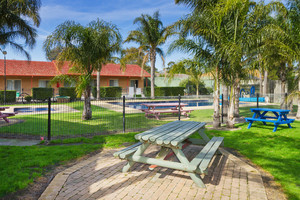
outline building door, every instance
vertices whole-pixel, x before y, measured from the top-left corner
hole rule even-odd
[[[138,88],[138,80],[130,80],[130,87],[134,87]]]

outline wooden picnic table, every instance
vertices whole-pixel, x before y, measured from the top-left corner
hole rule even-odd
[[[140,104],[149,108],[145,109],[142,109],[143,112],[145,112],[145,117],[147,117],[151,114],[154,115],[157,120],[159,120],[159,115],[162,113],[179,113],[179,108],[181,113],[181,114],[186,116],[187,118],[189,113],[194,110],[183,110],[183,107],[187,105],[188,104],[182,103],[181,103],[179,107],[179,103],[143,103],[145,104]]]
[[[193,181],[200,187],[206,187],[199,175],[203,173],[207,174],[208,170],[207,169],[210,162],[216,152],[220,153],[218,150],[219,146],[223,144],[223,137],[214,137],[210,140],[208,136],[204,133],[205,123],[201,122],[187,121],[175,121],[170,123],[157,127],[136,135],[135,138],[141,142],[139,142],[127,148],[117,152],[113,155],[116,157],[127,160],[128,162],[123,168],[123,172],[127,172],[136,162],[159,166],[188,172]],[[182,150],[182,149],[190,144],[199,145],[203,145],[204,147],[190,162]],[[147,157],[143,154],[150,145],[156,145],[160,147],[160,150],[155,158]],[[189,136],[198,131],[198,132],[202,139],[189,138]],[[172,156],[173,154],[178,158],[179,162],[166,160]]]
[[[0,112],[0,121],[2,119],[6,121],[6,123],[9,123],[9,121],[7,117],[14,116],[15,116],[16,113],[4,113]],[[10,108],[8,107],[0,107],[0,111],[6,111],[4,110]]]
[[[290,124],[294,122],[294,119],[288,119],[287,116],[289,114],[290,110],[275,109],[269,108],[253,108],[249,109],[254,113],[252,117],[253,118],[245,118],[248,123],[249,121],[248,129],[250,129],[254,121],[262,121],[265,126],[267,121],[268,122],[275,124],[273,131],[274,132],[276,132],[278,125],[283,124],[288,124],[288,128],[292,128]],[[268,113],[272,113],[272,116],[265,115]]]

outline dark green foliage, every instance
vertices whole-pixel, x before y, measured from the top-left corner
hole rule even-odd
[[[155,87],[155,96],[178,96],[180,94],[182,96],[184,95],[184,91],[185,87]],[[145,96],[150,96],[151,92],[151,87],[145,87]]]
[[[54,91],[54,89],[52,88],[32,88],[32,93],[34,101],[35,100],[45,100],[49,98],[53,97]]]
[[[69,96],[71,101],[76,99],[76,95],[77,97],[75,87],[60,87],[59,90],[59,95],[62,96]]]
[[[6,90],[6,103],[16,102],[16,91]],[[3,103],[4,101],[4,91],[0,91],[0,103]]]
[[[117,98],[121,97],[122,92],[122,88],[120,87],[100,87],[100,96],[101,98],[110,97],[117,97]],[[92,89],[92,93],[95,99],[97,96],[97,87],[93,87]]]
[[[29,103],[31,102],[32,98],[32,96],[28,95],[29,96],[25,96],[25,100]]]
[[[186,93],[191,94],[196,94],[196,87],[195,83],[192,82],[187,79],[184,80],[179,83],[180,86],[185,87],[186,91]],[[213,89],[209,87],[205,87],[205,85],[203,81],[201,81],[199,85],[199,94],[202,95],[207,95],[213,93]]]

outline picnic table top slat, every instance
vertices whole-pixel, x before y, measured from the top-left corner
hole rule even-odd
[[[186,139],[192,134],[196,131],[200,129],[205,126],[206,123],[202,122],[200,124],[199,122],[199,126],[198,124],[195,128],[190,130],[186,132],[180,136],[171,141],[171,144],[174,146],[176,146],[180,143]]]
[[[164,125],[153,128],[142,133],[135,135],[135,139],[139,140],[143,137],[142,136],[148,135],[146,134],[151,134],[153,132],[157,130],[163,129],[167,127],[171,126],[177,123],[178,123],[178,121],[174,121],[167,124],[164,124]]]
[[[181,126],[179,127],[181,128],[176,129],[176,130],[166,134],[160,134],[160,136],[155,142],[160,145],[161,143],[162,145],[165,141],[166,140],[170,139],[168,138],[173,138],[175,136],[181,135],[185,132],[189,130],[197,124],[195,123],[187,123]]]
[[[182,135],[183,135],[187,132],[192,130],[195,129],[199,123],[197,122],[193,123],[192,123],[185,125],[187,126],[183,126],[175,132],[174,132],[170,134],[164,135],[157,140],[158,145],[159,144],[164,144],[162,143],[166,144],[166,145],[171,143],[171,141]],[[196,130],[194,132],[198,130],[197,127]]]
[[[189,125],[190,124],[185,124],[183,125],[179,124],[176,126],[174,126],[164,131],[161,130],[151,136],[150,136],[149,140],[152,142],[154,142],[156,141],[157,144],[157,140],[164,136],[172,134],[174,134],[179,131],[183,129],[188,127]],[[144,140],[144,137],[143,138]]]
[[[273,112],[284,113],[288,113],[291,111],[289,110],[278,109],[268,108],[251,108],[250,109],[252,112],[257,111],[268,111]]]
[[[167,132],[172,131],[178,128],[179,126],[180,128],[180,123],[174,123],[173,126],[167,126],[163,127],[160,129],[156,129],[150,132],[149,132],[145,135],[144,135],[139,139],[143,141],[148,141],[150,137],[154,137],[153,136],[161,134],[163,132]]]

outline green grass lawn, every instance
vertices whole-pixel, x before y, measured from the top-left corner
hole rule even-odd
[[[247,130],[248,123],[237,125],[242,130],[230,131],[218,131],[210,130],[206,132],[211,136],[215,135],[224,137],[225,146],[235,149],[247,157],[253,162],[272,174],[277,182],[281,184],[289,199],[300,199],[300,179],[299,175],[300,167],[300,122],[297,121],[292,124],[293,129],[289,129],[286,125],[280,125],[275,133],[272,132],[274,125],[270,124],[266,126],[259,122],[253,123],[252,128]],[[64,140],[55,140],[51,143],[83,143],[79,145],[59,146],[46,146],[20,147],[8,147],[0,146],[0,197],[4,195],[26,187],[35,178],[43,174],[52,166],[57,165],[104,147],[118,147],[124,143],[129,142],[134,142],[134,133],[102,136],[97,136],[92,139],[84,138],[76,138]],[[59,127],[63,133],[73,132],[78,134],[85,128],[90,127],[96,131],[100,129],[105,130],[115,129],[122,130],[122,115],[109,110],[96,107],[93,111],[93,117],[103,119],[101,123],[91,120],[87,122],[80,120],[81,112],[73,119],[64,118],[57,116],[54,117],[56,121],[52,125]],[[145,121],[144,114],[133,114],[127,115],[126,122],[132,126],[143,126],[145,127],[167,123],[161,121],[153,120]],[[190,116],[190,120],[207,122],[212,121],[213,110],[203,110],[193,111]],[[246,117],[253,116],[248,107],[240,108],[240,115]],[[23,124],[27,123],[27,126],[33,126],[35,120],[28,116],[24,116],[27,121],[18,125],[26,129]],[[278,106],[267,106],[269,107],[278,108]],[[82,109],[79,104],[77,109]],[[63,120],[65,120],[63,126],[61,125]]]
[[[97,136],[91,139],[85,138],[79,138],[67,139],[62,143],[83,143],[78,145],[61,145],[47,146],[43,145],[22,147],[10,146],[0,146],[0,198],[8,194],[27,187],[29,183],[32,183],[34,179],[44,174],[52,167],[65,163],[70,160],[80,157],[89,153],[103,148],[120,147],[125,142],[135,142],[134,135],[137,133],[126,133],[128,134]],[[62,142],[56,139],[53,144],[61,143]]]
[[[280,125],[275,133],[273,132],[274,125],[269,123],[268,122],[266,127],[262,122],[254,122],[251,128],[247,130],[248,123],[236,125],[241,128],[241,130],[231,131],[217,131],[213,130],[205,131],[211,136],[220,136],[224,137],[224,142],[225,146],[238,150],[242,154],[250,159],[254,163],[261,167],[272,174],[277,182],[281,184],[286,194],[288,195],[289,199],[300,199],[300,131],[300,121],[296,121],[290,125],[294,128],[290,129],[287,125]],[[197,111],[194,111],[191,116],[191,120],[196,121],[206,121],[208,117],[212,115],[213,111],[211,110],[201,110]],[[253,116],[248,107],[240,108],[240,112],[241,116],[248,117]],[[278,108],[278,106],[269,106],[267,107]],[[294,107],[294,111],[296,111],[296,107]]]

